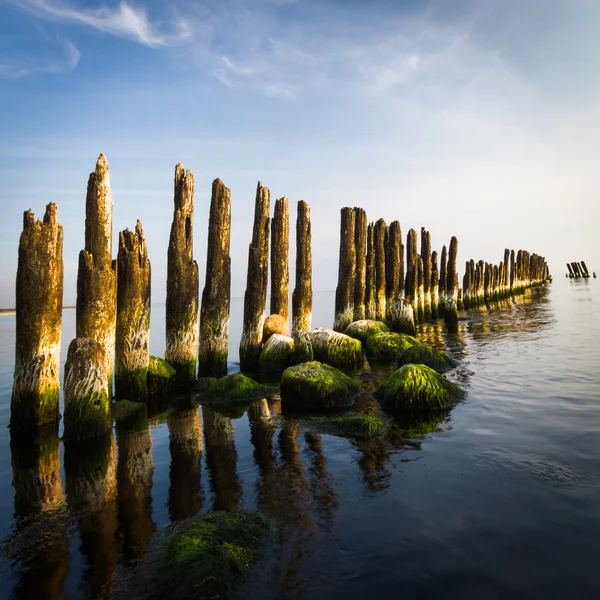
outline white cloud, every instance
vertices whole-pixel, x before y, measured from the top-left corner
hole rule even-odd
[[[24,56],[0,57],[0,79],[18,79],[34,73],[52,73],[56,74],[69,72],[77,66],[80,58],[80,52],[73,44],[68,41],[64,41],[59,43],[61,50],[57,56],[55,52],[46,52],[42,58],[35,58]]]

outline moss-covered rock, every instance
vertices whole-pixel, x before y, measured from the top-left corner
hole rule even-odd
[[[367,438],[373,437],[383,432],[386,427],[386,422],[377,416],[353,414],[355,415],[343,415],[332,417],[313,417],[308,422],[308,428],[313,428],[322,433],[346,437]]]
[[[352,322],[345,330],[345,334],[355,339],[360,340],[363,345],[366,344],[367,340],[369,337],[378,333],[391,331],[389,328],[384,322],[367,319]]]
[[[245,403],[249,403],[262,398],[273,391],[270,387],[263,385],[248,377],[240,373],[234,373],[221,378],[212,380],[205,391],[200,394],[199,398],[202,403],[210,404]]]
[[[308,410],[318,409],[346,408],[353,405],[361,390],[360,386],[346,375],[334,367],[315,361],[305,363],[290,367],[283,372],[281,383],[281,395],[282,403],[295,408]]]
[[[421,344],[418,340],[412,336],[400,333],[384,332],[372,336],[367,339],[366,350],[367,357],[370,361],[387,362],[397,361],[404,352],[409,348]]]
[[[383,384],[376,394],[377,398],[386,406],[404,410],[440,410],[448,408],[456,404],[462,397],[463,393],[460,387],[450,381],[426,365],[407,364],[398,369],[387,382]]]
[[[362,363],[362,346],[360,341],[329,329],[321,328],[314,330],[311,334],[311,342],[315,360],[338,368],[353,369],[359,367]]]
[[[289,328],[287,319],[278,314],[271,314],[265,319],[263,327],[263,336],[262,341],[265,342],[274,334],[279,334],[287,337],[289,333]]]
[[[293,338],[276,333],[270,336],[263,348],[259,357],[259,371],[261,375],[276,374],[283,372],[290,364],[294,346],[294,342]]]
[[[149,360],[149,364],[147,372],[147,382],[148,392],[150,396],[158,396],[172,391],[175,385],[176,379],[176,370],[165,360],[155,356],[150,356]]]
[[[400,356],[399,365],[410,364],[420,364],[425,365],[433,369],[439,373],[444,373],[458,366],[458,361],[451,357],[428,346],[420,344],[410,347]]]
[[[271,523],[259,513],[243,511],[215,512],[194,520],[175,533],[167,546],[164,565],[159,569],[155,588],[157,597],[179,599],[204,599],[227,598],[247,573],[252,565],[266,549],[265,540],[268,540],[272,529]]]
[[[312,361],[314,360],[314,354],[312,346],[311,337],[309,332],[296,330],[292,333],[292,337],[294,344],[291,358],[290,359],[290,366]]]

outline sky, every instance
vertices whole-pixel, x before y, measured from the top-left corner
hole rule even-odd
[[[566,261],[581,260],[600,273],[600,245],[597,240],[600,223],[600,3],[596,0],[233,0],[195,1],[0,0],[0,307],[12,307],[22,215],[30,207],[40,219],[48,202],[57,202],[64,233],[65,304],[75,304],[77,256],[84,243],[85,196],[88,176],[101,152],[108,158],[114,203],[114,256],[119,232],[142,221],[152,265],[152,301],[164,302],[167,248],[173,209],[173,173],[177,161],[195,173],[194,249],[203,288],[211,182],[219,176],[232,191],[232,296],[243,296],[257,181],[271,189],[271,202],[284,195],[290,199],[292,283],[296,202],[302,198],[311,206],[314,290],[333,290],[337,282],[340,209],[346,205],[365,208],[369,220],[400,220],[404,238],[410,228],[427,227],[438,253],[454,234],[459,240],[459,277],[468,258],[499,263],[506,247],[544,254],[555,276],[564,277]]]

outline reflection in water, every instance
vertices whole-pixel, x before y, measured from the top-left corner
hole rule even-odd
[[[84,442],[65,442],[65,463],[67,502],[71,511],[77,514],[81,545],[80,549],[88,562],[83,577],[82,589],[84,597],[96,599],[104,597],[108,586],[117,571],[118,540],[118,524],[116,466],[116,448],[111,432],[109,436]]]
[[[204,501],[201,483],[201,462],[203,449],[202,428],[199,408],[195,403],[192,408],[175,412],[168,417],[167,422],[169,433],[169,443],[171,459],[170,468],[170,482],[168,502],[169,514],[172,521],[184,519],[194,516],[201,511]]]
[[[59,454],[58,422],[44,427],[32,435],[25,436],[11,432],[11,444],[15,515],[15,530],[12,538],[17,542],[20,574],[13,593],[15,598],[26,600],[37,598],[57,599],[61,597],[61,592],[69,570],[69,558],[67,531],[60,513],[65,500],[60,471]]]
[[[214,494],[213,510],[234,510],[240,507],[242,500],[242,486],[236,469],[237,463],[237,454],[234,439],[234,425],[232,419],[224,416],[205,405],[202,409],[207,464],[210,474],[211,487]]]
[[[117,472],[119,519],[124,541],[124,555],[127,563],[143,555],[146,545],[157,528],[152,519],[152,480],[154,472],[154,465],[152,453],[152,437],[148,422],[146,407],[145,406],[136,413],[135,423],[117,424],[118,463]]]
[[[326,526],[330,529],[335,517],[339,504],[339,500],[333,485],[333,478],[327,470],[328,459],[324,455],[321,436],[313,433],[307,432],[305,438],[311,462],[310,470],[311,478],[310,484],[311,494],[318,513],[323,519]]]

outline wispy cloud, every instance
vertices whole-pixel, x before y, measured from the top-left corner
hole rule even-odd
[[[158,23],[152,22],[143,8],[137,8],[123,1],[115,7],[111,7],[104,5],[91,9],[79,8],[69,3],[58,0],[5,0],[19,10],[27,12],[41,19],[52,20],[64,23],[85,25],[104,33],[118,37],[125,38],[150,47],[163,46],[176,44],[188,36],[187,24],[182,19],[175,23],[169,32],[161,30]]]
[[[25,77],[33,73],[37,73],[56,74],[69,72],[77,66],[80,58],[80,52],[70,41],[63,41],[58,44],[60,47],[60,52],[47,52],[43,57],[13,56],[10,57],[0,56],[0,79],[17,79]]]

